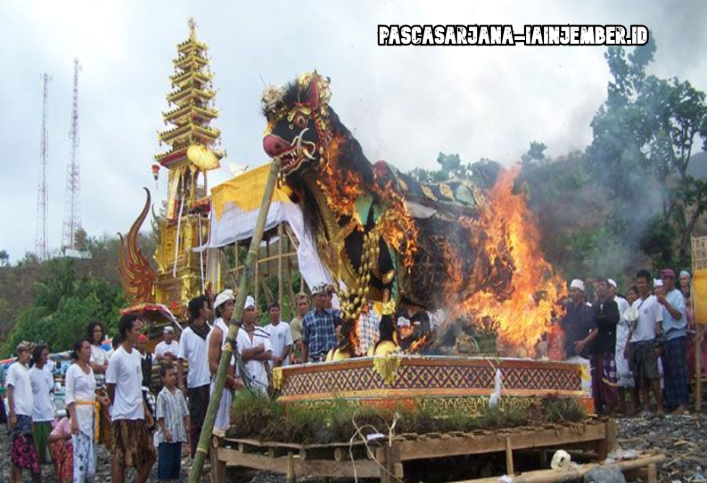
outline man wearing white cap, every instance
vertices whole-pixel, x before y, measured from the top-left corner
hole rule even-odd
[[[245,303],[242,319],[242,323],[237,338],[237,348],[244,364],[239,367],[239,375],[245,385],[252,389],[267,393],[268,386],[269,362],[272,358],[270,334],[256,324],[256,316],[254,297],[248,296]]]
[[[157,362],[160,363],[167,362],[172,363],[176,362],[179,351],[179,343],[174,340],[174,328],[171,326],[166,326],[163,331],[164,340],[157,345],[154,352]]]
[[[585,291],[585,283],[578,279],[575,279],[571,281],[569,292],[571,301],[566,305],[566,314],[560,322],[561,327],[565,333],[565,354],[566,358],[577,356],[588,358],[591,352],[591,347],[587,347],[591,341],[591,331],[597,327],[593,317],[591,307],[586,304],[584,295]]]
[[[228,289],[217,295],[214,304],[216,319],[208,338],[208,360],[210,372],[212,377],[211,386],[211,396],[213,397],[214,382],[223,350],[226,343],[226,339],[234,309],[235,298],[232,290]],[[230,426],[230,408],[232,400],[232,390],[242,387],[242,381],[235,377],[233,359],[228,371],[225,385],[214,424],[215,429],[225,430]]]

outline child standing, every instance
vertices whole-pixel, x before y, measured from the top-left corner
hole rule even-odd
[[[175,367],[170,364],[161,365],[160,376],[164,387],[158,395],[156,412],[158,427],[158,477],[160,481],[179,480],[180,476],[181,453],[182,443],[187,442],[187,433],[189,426],[189,415],[187,405],[182,392],[176,389],[176,380],[177,376]]]

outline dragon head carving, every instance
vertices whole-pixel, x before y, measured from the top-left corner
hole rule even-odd
[[[282,161],[281,176],[286,179],[290,177],[298,177],[310,170],[318,167],[325,158],[325,153],[331,140],[329,125],[329,100],[331,96],[329,82],[315,71],[303,74],[294,82],[285,87],[267,87],[262,97],[262,110],[268,122],[263,141],[263,148],[270,157],[280,157]]]

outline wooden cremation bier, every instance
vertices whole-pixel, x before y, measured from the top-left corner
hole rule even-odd
[[[221,400],[222,392],[225,386],[227,371],[231,358],[236,348],[235,345],[247,292],[247,283],[256,261],[263,233],[275,186],[281,165],[280,159],[276,157],[272,161],[251,243],[246,257],[245,266],[240,278],[233,316],[226,339],[226,343],[220,360],[213,390],[200,436],[193,464],[189,476],[189,483],[199,483],[201,474],[210,443],[217,410]]]

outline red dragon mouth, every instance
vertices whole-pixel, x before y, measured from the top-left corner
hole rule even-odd
[[[278,155],[282,162],[281,173],[284,176],[297,171],[301,168],[305,161],[315,161],[314,154],[316,151],[316,144],[313,142],[303,140],[302,138],[307,129],[304,129],[297,137],[292,140],[291,145],[292,147],[287,151]]]
[[[297,149],[294,148],[278,156],[282,162],[281,171],[281,175],[287,175],[300,169],[304,161],[309,159],[304,154],[297,155]]]

